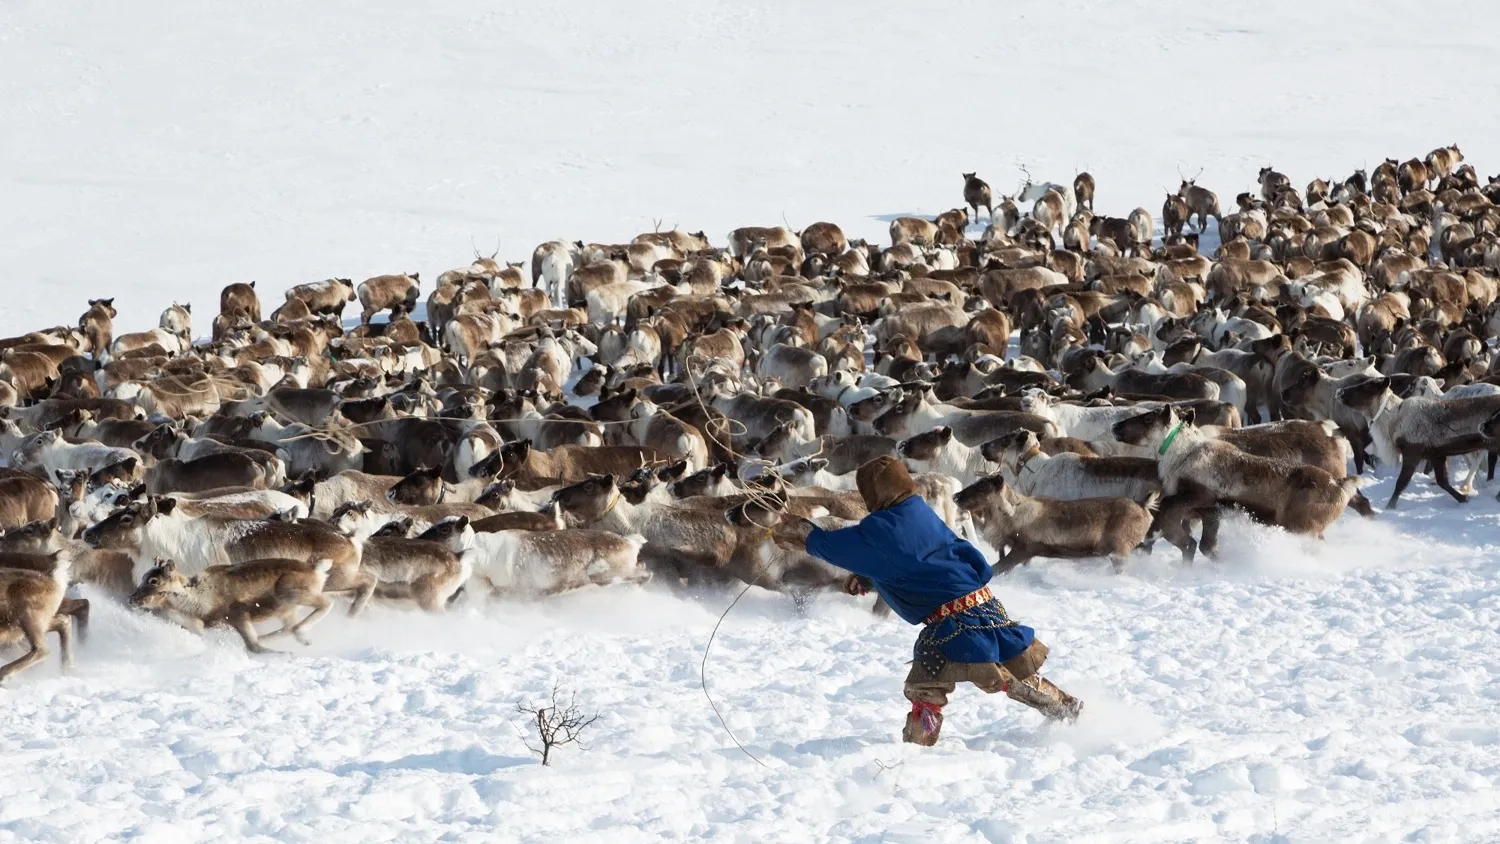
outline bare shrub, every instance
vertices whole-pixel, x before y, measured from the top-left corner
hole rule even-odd
[[[530,717],[532,725],[537,731],[541,747],[537,747],[523,735],[522,740],[530,751],[539,755],[543,765],[548,765],[553,748],[561,745],[576,744],[585,749],[580,740],[582,731],[599,719],[599,713],[585,715],[576,705],[576,695],[569,693],[566,705],[561,702],[561,688],[555,683],[550,696],[550,706],[539,706],[517,702],[517,711]]]

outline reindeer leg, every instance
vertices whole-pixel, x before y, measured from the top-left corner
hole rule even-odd
[[[28,615],[20,619],[19,625],[30,646],[30,651],[15,660],[0,667],[0,685],[10,676],[21,671],[42,660],[48,655],[44,637],[49,627],[43,625],[35,618]]]
[[[87,639],[87,635],[90,609],[90,602],[86,599],[64,599],[58,610],[58,614],[70,617],[76,624],[79,641],[84,643]]]
[[[409,597],[417,603],[420,608],[429,613],[439,613],[445,609],[443,602],[438,599],[437,584],[432,577],[423,577],[410,585],[409,592]]]
[[[278,652],[260,645],[259,637],[253,625],[249,612],[241,606],[235,606],[230,611],[228,618],[229,624],[240,634],[248,651],[255,654],[277,653]]]
[[[1490,450],[1487,456],[1487,482],[1494,481],[1497,459],[1500,458],[1500,452]]]
[[[288,604],[280,611],[276,613],[274,617],[281,622],[281,628],[261,635],[258,638],[263,641],[289,634],[295,622],[295,605]]]
[[[1475,481],[1484,462],[1485,452],[1474,452],[1465,456],[1469,471],[1463,483],[1459,488],[1466,496],[1472,496],[1476,494]]]
[[[1166,540],[1180,551],[1184,562],[1190,564],[1194,561],[1199,545],[1193,538],[1187,524],[1188,510],[1175,506],[1165,507],[1158,513],[1157,517],[1162,536]]]
[[[1201,512],[1202,528],[1199,549],[1210,558],[1216,558],[1218,549],[1217,539],[1222,517],[1222,508],[1216,505],[1204,508]]]
[[[314,608],[309,614],[291,628],[292,635],[305,646],[311,644],[304,632],[322,619],[330,611],[332,603],[329,599],[321,594],[308,592],[302,595],[300,599],[301,605]]]
[[[353,591],[355,596],[348,613],[350,617],[356,616],[364,610],[374,593],[379,582],[373,573],[362,569],[352,578],[353,584],[348,591]]]
[[[1459,503],[1466,503],[1469,497],[1453,487],[1450,481],[1447,464],[1449,460],[1445,457],[1437,457],[1432,460],[1435,480],[1438,486],[1448,493]]]
[[[1007,573],[1019,565],[1025,564],[1035,557],[1035,553],[1025,544],[1018,540],[1013,543],[1009,551],[994,565],[994,570],[997,575]]]
[[[72,643],[73,629],[73,615],[55,614],[51,620],[49,630],[58,634],[62,667],[65,672],[73,667]]]
[[[1401,468],[1386,509],[1396,509],[1399,497],[1409,484],[1416,470],[1421,457],[1404,449],[1401,454]]]
[[[1370,462],[1368,455],[1369,437],[1365,432],[1356,430],[1346,430],[1344,432],[1351,447],[1355,464],[1356,475],[1363,475],[1366,465]]]

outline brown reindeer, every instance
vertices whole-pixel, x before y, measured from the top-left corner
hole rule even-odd
[[[1019,494],[998,475],[980,479],[958,493],[955,499],[959,507],[970,514],[979,530],[994,547],[1007,549],[995,567],[996,573],[1005,573],[1037,556],[1072,558],[1109,556],[1117,572],[1123,569],[1125,557],[1143,542],[1151,527],[1160,496],[1150,493],[1144,505],[1126,498],[1092,498],[1069,500],[1030,497]]]
[[[231,283],[222,289],[220,299],[220,315],[230,318],[241,318],[250,323],[258,323],[261,318],[261,309],[260,302],[255,290],[255,281],[245,283]]]
[[[847,238],[839,226],[829,222],[815,222],[804,229],[800,236],[803,251],[810,255],[819,254],[831,257],[842,254],[848,246]]]
[[[1164,235],[1180,237],[1183,229],[1191,215],[1192,211],[1187,202],[1181,194],[1168,193],[1165,200],[1162,211],[1163,231]]]
[[[938,231],[935,223],[924,218],[907,216],[897,218],[890,223],[889,232],[893,246],[905,243],[915,243],[919,245],[933,245],[936,241]]]
[[[289,633],[304,645],[309,644],[305,631],[328,613],[331,603],[322,593],[332,564],[327,558],[313,562],[287,559],[263,559],[232,565],[212,566],[190,578],[179,572],[172,561],[158,559],[129,600],[132,605],[168,611],[199,632],[205,626],[229,625],[239,633],[248,651],[258,654],[274,652],[262,644],[253,623],[276,617],[283,625],[267,637]],[[300,620],[295,619],[297,607],[310,607],[312,611]]]
[[[1450,146],[1436,149],[1429,153],[1425,160],[1429,178],[1441,178],[1451,173],[1464,159],[1463,155],[1458,146],[1455,144]]]
[[[1112,429],[1115,438],[1126,444],[1151,447],[1158,453],[1158,469],[1166,496],[1186,496],[1199,506],[1229,504],[1241,508],[1258,520],[1290,531],[1321,537],[1329,524],[1338,518],[1358,490],[1359,480],[1353,477],[1336,478],[1320,468],[1253,456],[1193,426],[1193,412],[1167,405],[1117,422]]]
[[[1219,221],[1223,220],[1217,195],[1211,191],[1196,185],[1196,177],[1192,179],[1184,179],[1176,195],[1184,201],[1190,212],[1186,221],[1190,222],[1193,216],[1197,217],[1197,229],[1201,232],[1205,230],[1207,219],[1212,217]],[[1164,221],[1168,215],[1168,210],[1164,208],[1163,213]]]
[[[976,172],[962,173],[964,180],[963,195],[965,203],[973,210],[974,219],[977,219],[979,207],[984,207],[988,218],[992,224],[994,219],[991,188],[987,183],[977,177]]]
[[[408,274],[384,275],[370,278],[358,284],[357,295],[362,305],[361,324],[368,325],[372,317],[385,310],[389,310],[392,319],[404,314],[409,314],[416,308],[420,290],[419,273],[413,272]]]
[[[287,290],[285,295],[288,306],[295,301],[302,303],[310,314],[341,319],[346,304],[357,300],[356,290],[351,278],[331,278],[323,281],[297,285]]]
[[[45,659],[49,652],[44,641],[47,632],[56,632],[59,638],[63,668],[69,668],[72,663],[72,617],[59,611],[63,608],[71,563],[70,557],[64,553],[54,553],[51,558],[51,571],[42,572],[25,569],[0,567],[0,647],[25,639],[29,647],[27,653],[12,661],[0,666],[0,684],[13,675]],[[73,611],[83,613],[86,619],[87,602],[82,602],[82,608]]]
[[[17,471],[0,478],[0,531],[18,528],[32,522],[53,519],[57,514],[59,500],[58,491],[53,485],[35,476]]]
[[[1087,172],[1081,172],[1074,178],[1073,187],[1077,207],[1081,209],[1086,207],[1090,212],[1094,212],[1095,178]]]
[[[113,340],[113,318],[118,315],[113,305],[114,297],[106,299],[93,299],[88,302],[89,310],[79,318],[79,327],[87,339],[90,352],[96,360],[108,350]]]

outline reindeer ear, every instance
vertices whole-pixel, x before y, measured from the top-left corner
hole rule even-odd
[[[173,511],[178,503],[175,498],[168,497],[164,497],[156,500],[154,504],[154,510],[159,515],[170,515]]]
[[[951,441],[953,433],[951,427],[945,427],[938,427],[937,432],[939,437],[945,444]]]

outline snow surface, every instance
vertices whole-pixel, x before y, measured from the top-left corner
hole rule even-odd
[[[1323,544],[1232,523],[1223,560],[1186,569],[1163,549],[1115,577],[1103,563],[1042,562],[996,584],[1006,604],[1053,648],[1045,673],[1088,703],[1077,726],[1053,729],[1018,704],[960,689],[938,748],[902,746],[900,684],[914,631],[845,598],[821,598],[802,616],[785,597],[753,590],[723,623],[709,663],[709,684],[734,733],[767,767],[745,758],[717,723],[698,685],[703,644],[732,592],[676,596],[658,588],[585,591],[536,605],[473,606],[445,618],[378,608],[359,621],[330,616],[296,657],[249,658],[229,633],[196,636],[97,601],[91,640],[66,678],[51,660],[0,692],[0,841],[648,841],[693,838],[727,841],[1500,841],[1500,598],[1495,483],[1463,507],[1419,480],[1396,513],[1340,520]],[[0,5],[0,229],[5,235],[0,333],[75,321],[88,297],[116,295],[121,331],[147,327],[170,300],[193,301],[203,325],[223,282],[256,278],[265,297],[300,281],[462,265],[474,245],[517,261],[551,237],[620,240],[662,221],[722,238],[734,226],[828,219],[882,241],[889,216],[951,208],[970,168],[1008,192],[1023,161],[1040,180],[1094,172],[1102,211],[1158,210],[1180,167],[1228,200],[1270,162],[1300,183],[1456,142],[1486,175],[1498,163],[1492,4],[1365,2],[944,4],[940,9],[886,2],[527,3],[251,2],[60,4],[21,0]],[[557,681],[604,717],[543,769],[523,746],[516,701],[541,701]],[[1366,491],[1383,502],[1390,478]]]

